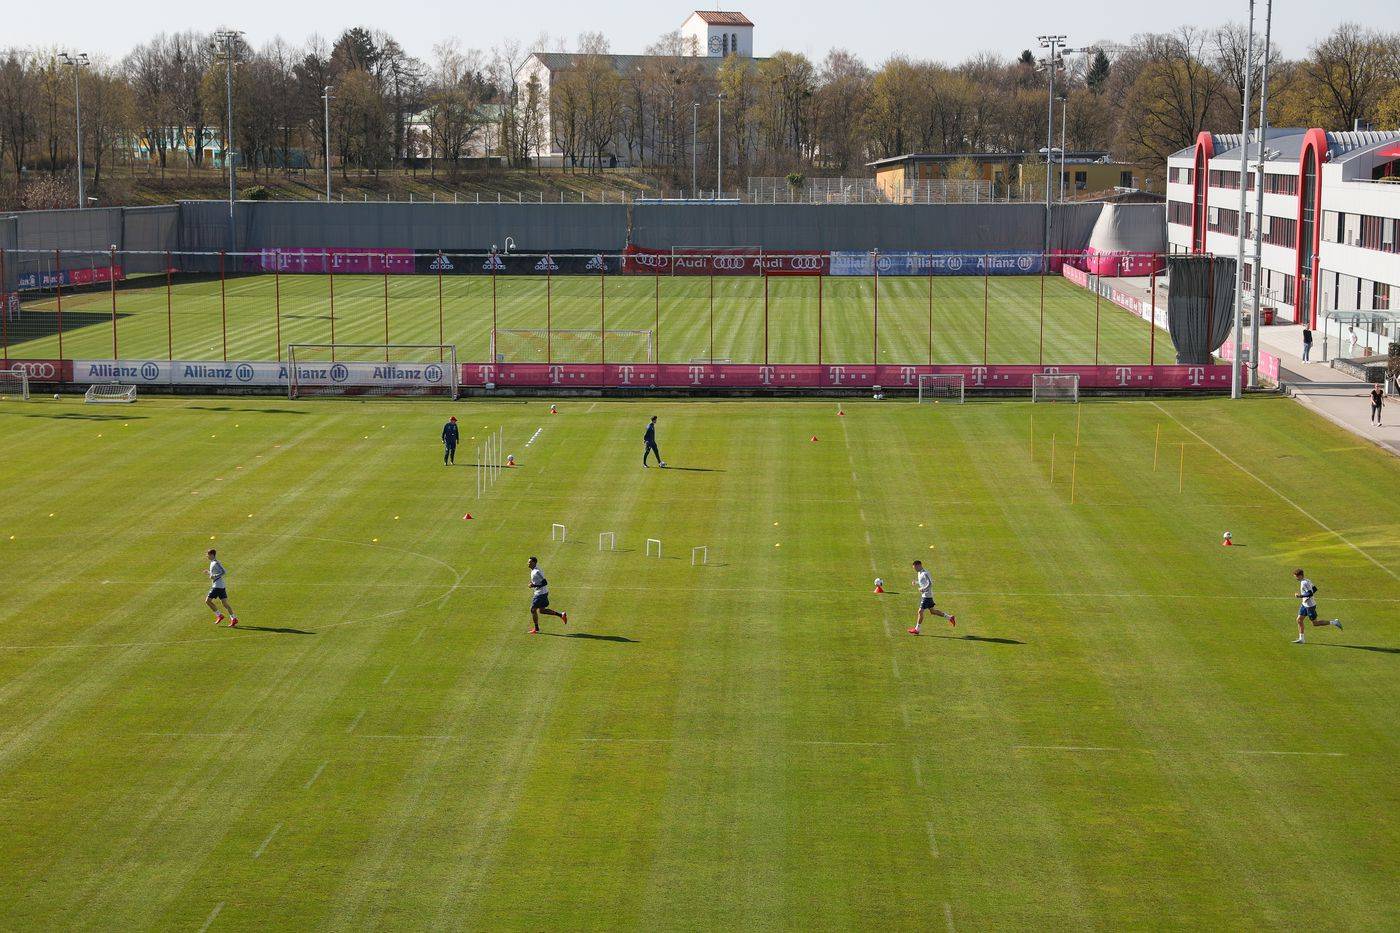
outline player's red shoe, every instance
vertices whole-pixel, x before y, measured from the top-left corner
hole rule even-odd
[[[232,617],[230,621],[230,627],[235,627],[238,625],[238,621],[237,617]]]
[[[949,615],[948,619],[950,626],[955,627],[956,625],[956,619],[955,615]]]
[[[220,613],[216,614],[216,618],[214,624],[217,625],[221,624],[224,620],[224,616]]]
[[[914,635],[919,635],[920,633],[919,628],[910,628],[907,633]]]
[[[568,624],[568,613],[564,611],[561,615],[562,622],[565,626]]]
[[[540,632],[539,628],[534,628],[527,633],[530,634],[539,634]]]

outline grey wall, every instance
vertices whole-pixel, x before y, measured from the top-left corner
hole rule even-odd
[[[160,252],[179,249],[178,237],[180,209],[176,204],[151,207],[121,207],[19,212],[0,217],[0,247],[7,250],[4,288],[10,288],[19,271],[46,270],[53,268],[52,250],[91,251],[87,257],[78,252],[63,261],[73,266],[90,263],[106,264],[105,254],[113,245],[120,251],[151,251],[151,255],[127,255],[121,259],[127,273],[159,272],[166,268],[166,259]],[[42,251],[28,254],[23,250]]]

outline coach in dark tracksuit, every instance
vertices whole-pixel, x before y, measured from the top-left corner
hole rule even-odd
[[[444,446],[444,465],[455,464],[455,450],[459,440],[459,429],[454,415],[443,427],[441,436]]]
[[[643,460],[644,469],[647,465],[648,455],[655,454],[658,465],[662,467],[666,465],[660,454],[655,438],[655,432],[657,416],[652,416],[645,430],[644,441],[645,446]]]

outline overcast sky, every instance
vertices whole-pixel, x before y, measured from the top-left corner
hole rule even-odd
[[[59,7],[17,1],[6,4],[0,46],[61,46],[116,59],[156,32],[214,28],[225,23],[244,30],[255,47],[279,35],[296,44],[313,32],[331,38],[352,24],[382,29],[394,35],[410,53],[426,59],[442,36],[457,35],[464,47],[486,49],[509,37],[531,46],[541,30],[566,39],[571,49],[581,30],[603,31],[615,53],[639,53],[660,34],[678,27],[692,8],[684,5],[537,0],[521,4],[470,4],[429,0],[394,3],[383,0],[339,0],[335,3],[243,0],[236,4],[176,4],[163,0],[71,0]],[[845,47],[873,65],[896,53],[954,62],[984,49],[1011,55],[1034,45],[1037,33],[1066,33],[1072,45],[1103,41],[1125,42],[1136,32],[1172,30],[1183,23],[1213,25],[1229,20],[1244,21],[1247,9],[1245,1],[1181,0],[1175,3],[1132,3],[1085,0],[1063,7],[1030,0],[999,0],[986,6],[886,0],[764,0],[736,5],[755,22],[755,54],[764,55],[780,49],[801,51],[818,60],[832,47]],[[1289,56],[1302,55],[1313,41],[1345,20],[1374,24],[1393,20],[1394,0],[1331,0],[1327,3],[1276,3],[1274,41]]]

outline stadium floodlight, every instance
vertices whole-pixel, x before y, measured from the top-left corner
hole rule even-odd
[[[241,30],[220,30],[213,35],[215,51],[222,47],[225,56],[226,72],[226,136],[222,147],[229,178],[228,217],[228,247],[231,251],[236,249],[235,230],[236,170],[232,156],[233,138],[233,105],[232,98],[233,66],[235,54],[235,44],[244,36]]]
[[[1046,61],[1048,80],[1047,118],[1047,134],[1046,151],[1053,149],[1053,114],[1055,71],[1060,61],[1061,51],[1067,36],[1063,35],[1039,35],[1038,40],[1041,47],[1050,49]],[[1049,254],[1051,242],[1051,185],[1049,156],[1046,155],[1044,252]]]
[[[324,162],[326,193],[326,201],[330,204],[332,197],[332,179],[330,149],[330,117],[329,108],[330,102],[333,98],[331,94],[332,86],[326,85],[322,96],[324,104]]]
[[[90,63],[88,54],[81,52],[76,55],[61,51],[58,56],[73,69],[76,133],[76,147],[78,160],[77,173],[77,200],[79,209],[85,208],[87,202],[84,189],[84,160],[82,142],[81,107],[79,88],[79,73],[81,68],[87,67]]]
[[[1255,0],[1248,0],[1247,40],[1244,59],[1244,79],[1242,93],[1242,126],[1240,144],[1240,166],[1237,184],[1239,191],[1239,203],[1235,235],[1237,250],[1237,264],[1235,272],[1235,283],[1233,333],[1234,351],[1231,356],[1231,399],[1242,397],[1241,375],[1242,371],[1242,321],[1244,310],[1243,281],[1245,253],[1245,237],[1242,227],[1245,221],[1248,198],[1247,190],[1249,134],[1254,53]]]
[[[1079,402],[1079,375],[1075,373],[1037,373],[1032,375],[1032,402],[1068,401],[1074,403]]]

